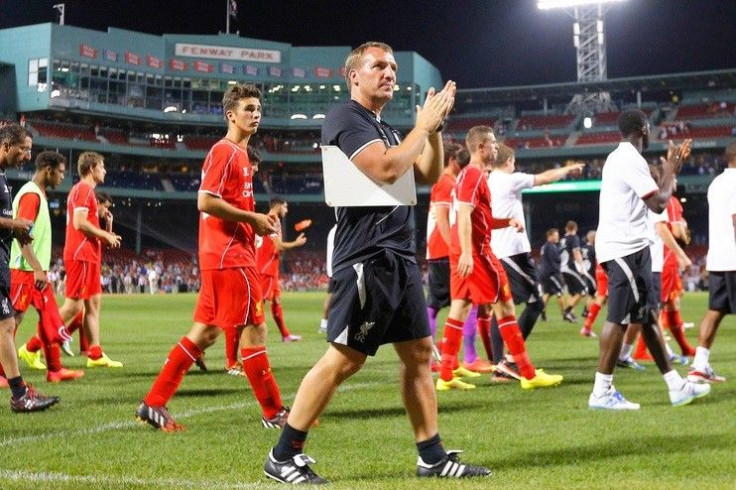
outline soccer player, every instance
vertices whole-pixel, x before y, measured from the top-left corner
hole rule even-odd
[[[263,310],[260,280],[255,265],[255,236],[279,232],[279,223],[275,216],[255,212],[252,172],[246,150],[249,139],[257,130],[261,120],[261,92],[255,86],[238,84],[227,89],[222,102],[228,129],[226,135],[211,148],[204,162],[197,204],[200,212],[199,231],[199,260],[202,283],[195,308],[193,328],[172,349],[150,390],[136,410],[137,419],[165,432],[181,430],[182,426],[175,421],[166,408],[167,403],[174,395],[188,370],[203,351],[214,343],[222,329],[235,325],[244,325],[240,340],[243,369],[263,412],[262,425],[267,428],[277,428],[284,424],[288,411],[283,405],[277,383],[271,369],[265,345],[267,329]]]
[[[568,293],[568,301],[563,314],[563,320],[571,323],[575,323],[579,320],[573,312],[575,306],[581,298],[587,294],[587,286],[584,277],[586,274],[581,251],[581,244],[580,239],[577,234],[578,230],[578,226],[576,222],[571,220],[566,223],[565,232],[565,236],[560,240],[561,260],[561,270]]]
[[[672,189],[672,181],[681,168],[683,156],[689,153],[690,140],[677,147],[671,144],[666,158],[662,158],[663,176],[659,184],[651,177],[647,163],[640,153],[648,147],[650,127],[646,114],[639,110],[627,110],[620,115],[618,124],[623,140],[608,157],[603,168],[600,197],[599,224],[596,239],[596,256],[609,277],[609,304],[607,318],[600,335],[600,353],[593,389],[588,401],[589,408],[616,410],[638,410],[641,405],[627,401],[613,386],[613,373],[621,348],[625,328],[630,323],[642,323],[642,333],[668,388],[671,403],[676,406],[683,405],[709,393],[709,385],[700,386],[685,380],[674,370],[667,356],[656,318],[656,301],[652,280],[649,229],[647,222],[647,208],[659,214],[664,210]]]
[[[493,252],[491,244],[491,228],[513,227],[519,233],[524,231],[520,223],[514,218],[494,218],[491,206],[492,198],[484,172],[497,157],[497,144],[493,129],[488,126],[476,126],[470,129],[466,137],[466,144],[471,156],[469,163],[463,168],[458,176],[454,190],[452,240],[450,250],[451,286],[451,304],[443,335],[442,364],[436,387],[439,392],[452,389],[468,390],[476,387],[453,376],[453,367],[461,344],[463,323],[473,303],[478,305],[479,332],[490,332],[491,314],[496,316],[501,335],[518,368],[522,389],[556,386],[564,379],[559,375],[550,375],[535,369],[526,351],[524,340],[515,316],[515,309],[509,284],[505,271]]]
[[[462,145],[451,143],[444,148],[444,169],[438,181],[431,187],[430,202],[427,224],[428,293],[427,300],[427,310],[433,339],[435,339],[437,329],[436,320],[440,309],[450,305],[450,276],[449,257],[450,235],[450,210],[452,203],[452,192],[461,167],[467,165],[470,157],[466,148]],[[491,363],[477,356],[475,349],[476,327],[475,307],[464,323],[463,335],[465,351],[463,368],[478,373],[489,373],[493,371]],[[433,369],[439,368],[437,364],[433,364]]]
[[[690,267],[691,262],[678,243],[686,244],[689,240],[686,221],[683,216],[683,209],[679,200],[673,194],[669,200],[667,206],[668,221],[666,225],[668,233],[673,239],[664,241],[664,263],[662,273],[662,286],[661,299],[662,303],[661,326],[670,330],[672,336],[679,345],[682,355],[678,360],[685,365],[688,361],[687,357],[695,356],[695,350],[689,343],[684,333],[684,324],[680,312],[680,298],[684,291],[680,273]],[[677,185],[676,179],[673,183],[673,193],[675,192]]]
[[[525,341],[531,333],[544,307],[541,288],[535,267],[531,260],[531,245],[526,232],[517,232],[512,226],[493,231],[491,238],[491,248],[503,267],[509,280],[515,305],[525,303],[524,309],[518,318],[518,324]],[[523,190],[558,181],[571,174],[579,173],[585,165],[577,164],[549,170],[535,175],[516,171],[514,149],[500,143],[497,157],[492,164],[492,171],[488,177],[488,183],[492,201],[491,206],[496,216],[514,218],[520,225],[522,229],[526,229],[526,224],[521,194]],[[502,353],[504,344],[495,321],[490,332],[495,352]],[[494,364],[500,362],[499,358],[494,358]]]
[[[5,173],[6,169],[20,166],[24,162],[30,160],[32,137],[30,133],[18,124],[0,125],[0,305],[0,364],[4,373],[0,378],[0,386],[8,386],[11,391],[10,407],[13,412],[31,412],[44,410],[59,402],[59,397],[46,397],[24,382],[20,373],[14,339],[15,327],[14,313],[10,297],[11,279],[8,265],[11,243],[15,238],[23,246],[31,243],[32,237],[33,222],[23,218],[13,218],[12,197]]]
[[[281,334],[282,342],[292,342],[301,340],[301,336],[290,333],[285,323],[281,301],[281,290],[279,282],[280,258],[282,252],[303,246],[308,239],[302,232],[292,241],[282,240],[282,234],[277,233],[272,235],[267,235],[256,239],[256,265],[260,278],[264,301],[270,301],[272,315]],[[269,203],[270,208],[268,214],[277,220],[282,220],[288,213],[288,203],[280,197],[272,197]]]
[[[546,241],[540,250],[540,259],[539,274],[541,278],[541,284],[543,295],[543,301],[545,309],[548,301],[552,295],[556,296],[562,318],[565,314],[565,307],[563,297],[563,282],[561,274],[561,259],[559,245],[559,230],[556,228],[550,228],[545,232]]]
[[[707,196],[709,207],[709,247],[706,259],[706,266],[709,273],[709,306],[699,327],[699,337],[695,356],[687,379],[712,383],[725,381],[725,377],[717,375],[709,363],[710,352],[719,326],[725,314],[736,314],[736,191],[736,143],[732,143],[726,148],[725,157],[729,166],[710,183]]]
[[[326,260],[325,265],[326,273],[329,279],[327,294],[323,303],[323,314],[318,331],[319,334],[327,334],[327,329],[330,307],[335,285],[333,279],[332,257],[333,255],[335,234],[336,230],[336,225],[334,225],[329,231],[327,236],[326,251]]]
[[[417,476],[462,477],[491,475],[489,469],[458,462],[458,453],[443,449],[438,429],[436,396],[430,369],[432,346],[421,277],[416,261],[414,212],[411,206],[391,207],[336,207],[337,227],[333,257],[333,275],[335,290],[329,314],[327,351],[303,379],[287,422],[276,445],[268,454],[263,468],[267,476],[285,483],[328,483],[309,467],[315,460],[302,453],[309,429],[328,404],[342,382],[360,370],[369,355],[374,355],[381,344],[392,343],[401,361],[400,388],[404,406],[412,426],[419,456],[417,467]],[[442,170],[442,123],[452,107],[456,90],[454,82],[449,81],[439,93],[429,88],[423,107],[418,106],[415,127],[403,138],[381,118],[381,110],[393,98],[397,67],[392,48],[383,43],[368,42],[353,50],[346,60],[345,68],[351,99],[331,110],[323,122],[322,144],[336,145],[361,171],[378,183],[393,183],[407,172],[413,172],[419,182],[429,184],[437,180]]]
[[[85,374],[83,370],[69,370],[62,366],[60,356],[60,342],[71,339],[60,316],[53,289],[49,284],[47,274],[50,266],[52,249],[51,224],[46,193],[47,188],[55,189],[64,179],[66,159],[63,155],[52,151],[46,151],[39,154],[36,159],[36,170],[31,180],[21,187],[13,202],[13,216],[31,220],[34,224],[34,242],[22,246],[16,241],[12,243],[10,264],[11,274],[11,294],[17,328],[22,322],[28,306],[32,304],[39,314],[37,333],[18,349],[19,357],[32,367],[47,369],[40,361],[42,348],[48,365],[47,381],[55,383],[77,379]]]
[[[63,321],[67,323],[84,310],[84,330],[90,345],[87,351],[87,368],[100,367],[121,368],[123,363],[110,359],[101,348],[99,318],[102,294],[101,281],[101,248],[103,243],[117,249],[120,245],[121,237],[100,227],[98,202],[94,190],[96,186],[104,182],[106,171],[103,156],[94,152],[83,152],[79,157],[77,164],[80,181],[72,187],[67,199],[67,217],[66,236],[64,248],[64,263],[67,274],[65,300],[60,309],[60,314]]]
[[[598,266],[595,254],[595,230],[589,230],[586,234],[586,239],[581,248],[581,252],[585,274],[583,278],[585,282],[588,293],[586,297],[586,303],[582,315],[585,320],[582,328],[580,332],[582,336],[595,338],[597,336],[592,329],[593,322],[588,323],[587,319],[594,304],[597,297],[597,284],[596,273]],[[599,308],[603,304],[599,302]]]

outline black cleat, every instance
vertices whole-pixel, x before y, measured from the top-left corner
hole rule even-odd
[[[59,397],[53,396],[45,396],[38,392],[29,384],[26,387],[26,393],[19,398],[11,397],[10,401],[11,411],[18,413],[27,413],[31,412],[42,411],[54,405],[60,401]]]
[[[195,359],[195,363],[196,365],[201,371],[206,372],[208,371],[206,364],[204,360],[204,353],[203,353]]]
[[[416,475],[420,477],[460,478],[473,477],[485,477],[489,476],[493,473],[489,468],[461,463],[458,456],[463,451],[455,450],[449,450],[446,457],[434,465],[430,465],[424,462],[421,457],[418,458]]]
[[[164,432],[172,432],[181,431],[185,429],[183,425],[177,424],[171,415],[165,407],[155,407],[147,405],[145,402],[141,402],[136,411],[135,418],[140,423],[147,423],[155,428]]]
[[[273,458],[273,450],[271,450],[264,464],[264,474],[268,477],[283,483],[290,484],[327,484],[329,481],[320,477],[312,471],[308,464],[314,464],[316,460],[304,454],[299,454],[281,463]]]

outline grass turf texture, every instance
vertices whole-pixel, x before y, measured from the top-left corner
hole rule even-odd
[[[491,479],[460,481],[420,480],[414,477],[416,449],[397,389],[398,365],[392,346],[384,346],[358,374],[345,383],[312,432],[305,451],[319,462],[313,468],[339,488],[397,489],[409,488],[735,488],[733,465],[736,449],[736,367],[736,318],[727,316],[721,327],[711,359],[717,370],[731,381],[715,386],[711,395],[687,407],[671,408],[664,382],[651,362],[643,373],[617,369],[615,384],[628,398],[642,404],[641,412],[615,413],[586,409],[597,361],[598,341],[578,336],[580,326],[563,323],[551,302],[548,322],[539,322],[529,341],[529,351],[537,366],[566,377],[561,387],[530,392],[521,390],[517,384],[493,385],[488,374],[471,381],[479,386],[471,392],[439,392],[441,434],[447,448],[464,448],[464,461],[490,466],[495,471]],[[152,383],[171,347],[190,328],[194,295],[136,296],[104,296],[102,312],[103,344],[110,357],[125,363],[124,369],[87,369],[85,378],[53,386],[45,382],[45,373],[22,366],[23,376],[43,392],[60,396],[62,403],[41,414],[12,414],[6,400],[0,404],[0,488],[105,488],[240,488],[275,487],[262,475],[262,463],[279,432],[260,427],[260,411],[245,378],[224,374],[223,338],[206,352],[209,372],[201,374],[194,365],[168,409],[189,430],[169,435],[134,423],[133,411]],[[305,337],[302,342],[283,344],[270,318],[269,355],[286,404],[290,403],[302,377],[327,348],[322,335],[317,334],[323,298],[322,293],[293,293],[284,296],[284,310],[290,330]],[[705,309],[708,296],[692,292],[683,299],[683,318],[698,323]],[[19,344],[26,340],[35,325],[35,314],[30,312],[18,333]],[[83,357],[62,358],[68,368],[83,368]],[[691,343],[696,344],[696,328],[686,332]]]

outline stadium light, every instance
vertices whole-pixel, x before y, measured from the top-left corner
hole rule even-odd
[[[165,113],[173,112],[177,112],[178,111],[178,107],[171,105],[173,106],[168,106],[162,111]]]
[[[304,114],[292,114],[290,118],[291,120],[302,119],[307,119],[307,116]]]
[[[583,119],[583,125],[585,129],[590,129],[592,126],[593,125],[592,118],[588,116]]]
[[[312,119],[323,119],[325,118],[325,114],[319,113],[312,115]]]
[[[538,0],[537,7],[541,10],[546,10],[562,8],[569,8],[587,5],[594,5],[625,1],[623,0]]]

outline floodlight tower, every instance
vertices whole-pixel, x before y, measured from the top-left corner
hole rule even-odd
[[[604,18],[612,3],[623,0],[538,0],[538,8],[543,10],[554,9],[563,9],[574,18],[573,31],[573,42],[576,49],[577,61],[577,76],[579,82],[590,82],[603,81],[607,79],[606,43]],[[578,93],[573,98],[566,108],[566,112],[576,114],[584,112],[596,113],[612,111],[615,107],[608,92]]]

